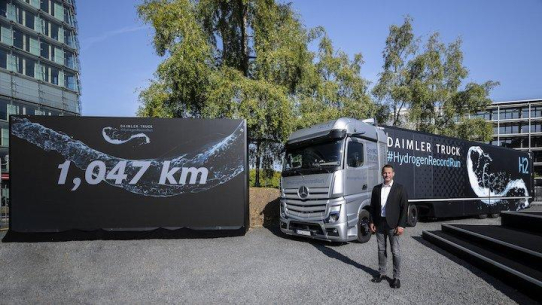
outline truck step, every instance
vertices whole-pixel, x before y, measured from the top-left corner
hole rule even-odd
[[[542,236],[542,212],[511,212],[507,211],[501,213],[501,225],[506,227],[519,229],[533,233]]]
[[[485,271],[521,291],[532,298],[538,301],[542,301],[542,272],[536,268],[525,265],[513,259],[508,258],[497,253],[491,249],[485,249],[484,247],[470,241],[443,231],[423,231],[422,235],[424,239],[450,252]]]
[[[542,270],[542,237],[538,235],[500,226],[477,225],[447,224],[442,224],[442,231],[449,234],[470,242],[485,249],[490,250],[504,257],[511,259],[538,270]]]

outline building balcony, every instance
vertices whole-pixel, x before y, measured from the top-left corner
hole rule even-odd
[[[542,117],[532,117],[530,118],[523,118],[505,119],[499,119],[501,120],[493,119],[489,121],[493,123],[495,124],[500,123],[513,123],[517,122],[519,123],[533,121],[542,121]]]

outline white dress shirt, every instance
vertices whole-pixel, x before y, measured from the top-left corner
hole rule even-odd
[[[388,185],[384,183],[383,183],[381,191],[381,215],[382,217],[386,217],[386,209],[385,211],[386,202],[388,198],[391,188],[393,184],[393,180],[392,179]]]

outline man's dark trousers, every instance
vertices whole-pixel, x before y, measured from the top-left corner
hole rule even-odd
[[[387,253],[386,249],[387,245],[387,240],[389,237],[391,249],[393,261],[393,278],[400,279],[400,257],[399,236],[394,234],[395,228],[390,228],[385,218],[381,218],[380,223],[376,224],[376,235],[378,247],[379,272],[382,276],[386,274],[387,264]]]

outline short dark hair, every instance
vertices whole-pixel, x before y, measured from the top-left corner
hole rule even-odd
[[[384,169],[387,168],[391,168],[393,173],[394,171],[394,169],[392,165],[391,164],[387,164],[383,166],[381,172],[384,172]]]

